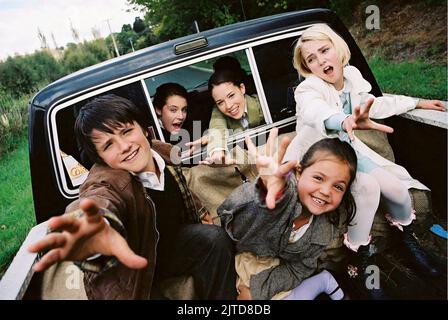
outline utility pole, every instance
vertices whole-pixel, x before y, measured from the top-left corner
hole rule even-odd
[[[240,0],[240,3],[243,15],[244,21],[246,21],[246,17],[243,3],[243,0]]]
[[[38,28],[38,37],[40,41],[41,45],[41,49],[49,49],[49,47],[46,37],[42,31],[41,31],[39,27]]]
[[[80,42],[80,39],[78,30],[76,30],[70,18],[69,17],[71,32],[72,30],[72,35],[75,42],[78,43]]]
[[[199,33],[200,32],[198,24],[196,20],[194,20],[194,25],[197,33]]]
[[[129,40],[131,47],[133,52],[135,52],[134,46],[133,45],[132,38],[127,39]]]
[[[111,29],[109,21],[111,19],[106,19],[109,29],[112,39],[113,43],[117,56],[117,57],[120,56],[116,42],[114,35]]]
[[[57,50],[60,48],[58,46],[54,35],[52,31],[51,33],[51,37],[56,51]]]

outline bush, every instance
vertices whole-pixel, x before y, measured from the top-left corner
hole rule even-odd
[[[110,59],[112,56],[109,54],[107,46],[105,40],[101,39],[97,39],[99,40],[88,41],[90,42],[85,42],[82,44],[82,48],[88,52],[89,52],[95,57],[96,61],[101,62]]]
[[[31,67],[30,63],[27,63],[26,58],[21,56],[13,57],[8,57],[6,61],[0,64],[0,88],[5,92],[12,96],[16,97],[33,92],[36,89],[38,81],[37,72]]]
[[[54,81],[64,74],[64,67],[48,52],[42,50],[30,55],[9,57],[5,61],[0,63],[0,88],[5,93],[17,98],[25,94],[29,94],[35,92],[41,83],[46,83]]]
[[[46,51],[39,51],[34,53],[31,59],[29,59],[29,63],[31,63],[33,68],[37,74],[38,82],[40,83],[44,82],[47,83],[52,82],[58,79],[64,75],[65,71],[63,65],[54,58],[51,54]]]
[[[64,53],[62,62],[68,74],[106,60],[110,57],[104,40],[96,40],[89,42],[85,42],[81,44],[68,46]]]
[[[28,123],[28,105],[31,95],[26,95],[16,98],[11,95],[0,90],[0,157],[5,153],[12,151],[15,147],[18,140],[26,134]]]

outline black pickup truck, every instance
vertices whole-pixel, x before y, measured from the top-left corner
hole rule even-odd
[[[302,79],[292,65],[293,46],[304,30],[315,23],[326,23],[339,33],[348,44],[352,54],[350,64],[356,66],[372,86],[372,95],[381,96],[381,91],[362,53],[348,30],[332,11],[324,9],[313,9],[270,16],[213,29],[163,43],[86,68],[56,81],[37,93],[29,104],[29,149],[32,186],[37,226],[33,229],[0,283],[0,299],[84,298],[81,287],[72,284],[78,280],[69,265],[65,270],[66,278],[63,282],[67,296],[47,293],[55,287],[55,281],[50,289],[48,283],[53,275],[32,273],[31,268],[38,256],[25,252],[26,245],[45,235],[45,221],[51,217],[63,213],[67,205],[78,197],[78,188],[85,178],[91,165],[79,152],[73,134],[73,127],[77,111],[88,100],[106,93],[113,93],[131,100],[142,109],[148,125],[153,127],[156,139],[164,140],[152,101],[156,89],[161,83],[176,82],[187,88],[189,99],[188,117],[184,127],[193,135],[194,123],[200,123],[200,135],[207,129],[214,104],[207,86],[214,61],[223,56],[231,56],[237,59],[248,75],[248,89],[257,94],[261,102],[265,123],[247,131],[252,137],[264,135],[273,127],[278,127],[281,134],[294,134],[296,124],[294,90]],[[446,240],[433,235],[429,230],[432,224],[446,222],[447,165],[447,130],[446,115],[444,120],[426,121],[435,114],[430,112],[415,112],[387,119],[386,123],[394,127],[395,133],[388,137],[394,151],[395,161],[406,167],[411,174],[429,187],[433,193],[423,193],[413,197],[420,206],[417,210],[423,240],[446,264]],[[428,295],[410,291],[396,298],[435,298],[446,299],[446,278]],[[183,159],[186,170],[195,166],[205,155],[205,149],[193,156],[185,155]],[[381,233],[385,222],[382,214],[378,213],[373,232]],[[229,140],[230,148],[242,141],[242,135],[232,135]],[[378,243],[379,250],[388,252],[389,248]],[[395,251],[389,251],[384,257],[393,256]],[[207,204],[207,194],[202,194],[203,200]],[[391,286],[398,284],[390,282]]]

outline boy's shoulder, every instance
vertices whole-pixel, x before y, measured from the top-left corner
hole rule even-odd
[[[172,144],[163,142],[159,140],[155,139],[151,140],[151,148],[159,154],[163,159],[167,165],[179,165],[181,162],[181,151],[180,147],[173,145]]]
[[[133,179],[132,174],[127,171],[120,169],[115,169],[105,165],[98,164],[94,164],[90,170],[87,178],[85,182],[81,186],[80,191],[84,189],[93,184],[102,184],[110,186],[117,189],[122,190],[126,188],[130,184]]]

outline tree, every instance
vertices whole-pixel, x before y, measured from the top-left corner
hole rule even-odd
[[[71,73],[81,69],[98,63],[107,59],[108,59],[109,55],[107,48],[103,41],[104,40],[95,40],[90,42],[85,42],[76,46],[77,45],[72,45],[68,46],[64,52],[64,56],[62,62],[67,72]]]
[[[9,57],[4,62],[0,63],[0,87],[6,92],[10,93],[14,97],[18,97],[23,94],[27,94],[32,92],[36,90],[38,80],[35,71],[31,68],[30,64],[26,61],[25,57],[19,56]]]
[[[344,11],[344,15],[352,8],[356,0],[303,0],[299,1],[295,0],[200,0],[193,1],[177,0],[128,0],[129,3],[135,5],[135,9],[140,8],[146,8],[145,21],[148,25],[153,26],[153,30],[154,34],[164,41],[186,35],[196,31],[191,26],[196,19],[201,31],[241,21],[289,11],[300,10],[319,7],[324,7],[331,8],[337,11]]]
[[[55,50],[59,50],[60,47],[59,47],[57,43],[54,35],[52,31],[51,33],[51,37],[53,42],[53,44],[55,48]]]
[[[131,4],[140,5],[147,8],[145,17],[145,21],[150,22],[149,25],[154,26],[153,31],[155,35],[164,41],[186,35],[193,32],[192,24],[196,20],[199,25],[201,30],[209,29],[239,21],[241,16],[240,4],[239,0],[229,1],[223,4],[223,0],[199,0],[195,1],[173,0],[128,0]]]
[[[133,29],[130,24],[126,24],[122,26],[122,29],[120,33],[116,34],[116,40],[117,40],[120,52],[124,54],[132,51],[132,45],[137,42],[137,40],[139,36]],[[131,43],[132,40],[132,44]]]
[[[136,17],[133,24],[133,29],[136,33],[140,33],[144,31],[147,27],[144,21],[140,17]]]
[[[64,75],[64,70],[62,65],[47,51],[36,51],[33,55],[29,57],[28,61],[31,65],[32,68],[35,72],[37,77],[37,81],[39,84],[52,82]]]
[[[64,72],[63,66],[46,50],[38,51],[30,55],[10,57],[9,56],[5,62],[0,63],[0,89],[14,97],[18,97],[24,94],[35,92],[38,88],[38,87],[55,80],[62,76]]]
[[[39,27],[38,28],[38,37],[41,44],[41,48],[44,49],[45,49],[49,48],[47,40],[45,34],[41,31]]]
[[[90,52],[95,58],[98,62],[101,62],[109,59],[113,56],[109,53],[106,43],[107,42],[103,39],[95,39],[97,40],[89,41],[90,42],[85,41],[82,45],[82,49],[85,51]]]
[[[80,39],[78,30],[74,27],[72,22],[70,18],[69,21],[70,19],[70,27],[72,34],[72,36],[75,42],[78,43],[79,43]]]

